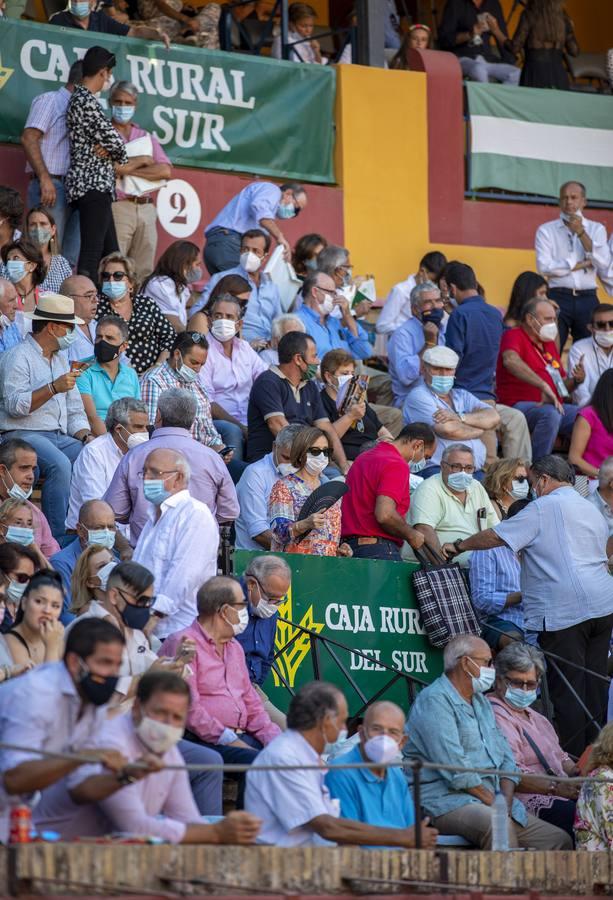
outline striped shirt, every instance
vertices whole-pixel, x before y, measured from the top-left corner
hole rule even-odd
[[[523,630],[524,626],[522,604],[505,607],[507,595],[520,590],[520,563],[515,553],[506,546],[500,546],[483,551],[472,553],[470,560],[469,573],[473,606],[482,620],[492,616],[514,623]]]
[[[43,136],[40,142],[40,147],[43,159],[48,172],[52,175],[63,176],[67,173],[70,162],[70,149],[66,121],[66,113],[72,93],[63,87],[58,90],[44,93],[37,96],[32,102],[25,127],[36,129],[42,132]],[[33,172],[29,162],[26,166],[26,172]]]
[[[216,450],[220,449],[224,443],[213,423],[210,401],[206,391],[202,384],[197,380],[189,384],[180,379],[177,372],[165,361],[162,365],[154,367],[146,372],[141,378],[141,398],[147,405],[150,424],[154,424],[157,410],[159,397],[162,392],[171,388],[182,388],[193,394],[197,403],[196,417],[191,429],[192,437],[199,442]]]

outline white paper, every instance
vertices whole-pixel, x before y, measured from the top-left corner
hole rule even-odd
[[[301,288],[302,284],[301,280],[298,278],[292,265],[284,259],[284,250],[282,246],[278,245],[273,252],[264,270],[264,274],[270,275],[271,280],[277,287],[279,291],[283,312],[288,312],[294,301],[298,292]]]
[[[124,193],[130,196],[141,196],[156,191],[166,185],[167,181],[164,179],[153,181],[132,175],[127,175],[119,180],[119,189]],[[147,134],[126,143],[125,147],[128,158],[133,158],[137,156],[152,156],[153,149],[151,136]]]

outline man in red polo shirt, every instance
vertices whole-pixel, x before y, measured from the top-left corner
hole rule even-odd
[[[558,334],[556,307],[547,300],[534,298],[524,306],[520,326],[509,330],[502,337],[497,366],[496,384],[499,402],[520,410],[525,415],[531,435],[533,459],[536,460],[551,453],[558,434],[570,436],[578,408],[569,402],[570,394],[586,378],[581,359],[569,378],[561,363],[555,341]]]
[[[354,557],[401,561],[400,550],[405,540],[416,550],[424,543],[423,535],[406,523],[405,517],[409,507],[409,473],[421,470],[433,454],[436,444],[436,435],[428,424],[414,423],[405,426],[394,441],[378,443],[373,449],[363,452],[356,459],[345,477],[349,491],[342,499],[342,540],[351,546]]]

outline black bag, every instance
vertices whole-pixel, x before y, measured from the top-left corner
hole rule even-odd
[[[421,565],[421,569],[413,573],[413,584],[425,630],[432,646],[442,648],[455,636],[466,634],[480,635],[480,624],[472,606],[466,578],[458,564],[445,561],[441,556],[430,548],[424,547],[436,562],[432,564],[423,550],[414,550],[415,555]]]

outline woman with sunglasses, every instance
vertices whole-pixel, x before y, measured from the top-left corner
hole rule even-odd
[[[176,333],[172,326],[155,302],[141,292],[137,292],[136,273],[131,259],[117,252],[107,256],[101,261],[98,272],[102,295],[97,312],[97,319],[111,315],[118,316],[126,321],[129,327],[129,339],[126,355],[139,376],[154,365],[159,365],[167,359]]]
[[[499,459],[488,467],[483,484],[501,521],[506,518],[510,507],[516,500],[525,499],[529,493],[529,487],[526,461],[518,458]]]
[[[564,830],[574,839],[573,826],[575,807],[580,784],[551,781],[553,777],[570,777],[580,774],[576,765],[562,749],[556,732],[545,716],[531,708],[537,698],[538,690],[545,668],[543,654],[533,646],[516,641],[508,645],[496,655],[494,663],[496,674],[494,692],[487,697],[492,704],[497,725],[509,744],[522,778],[515,788],[515,796],[521,800],[529,813]]]
[[[607,369],[598,380],[589,404],[579,409],[572,433],[568,459],[580,473],[588,477],[590,493],[597,489],[600,466],[606,458],[613,455],[613,369]]]
[[[268,504],[268,514],[272,536],[271,551],[324,556],[352,556],[351,548],[345,543],[341,544],[341,506],[339,500],[324,512],[315,513],[304,519],[299,519],[301,509],[311,493],[321,485],[321,475],[329,463],[332,453],[332,448],[328,435],[319,428],[305,427],[295,436],[291,447],[290,460],[295,472],[280,479],[273,485]]]
[[[0,624],[0,632],[4,633],[9,631],[13,627],[19,603],[29,582],[39,566],[38,558],[31,548],[10,542],[0,543],[0,574],[6,577],[8,581],[5,596],[5,602],[6,608],[3,620]]]
[[[14,627],[3,636],[14,663],[23,665],[30,662],[34,665],[61,660],[64,643],[64,628],[59,620],[63,609],[64,599],[61,577],[51,569],[39,570],[30,580],[25,590],[17,611]]]
[[[60,288],[64,280],[72,276],[72,268],[69,262],[59,252],[57,237],[57,227],[52,213],[44,207],[39,205],[31,208],[26,217],[26,227],[28,239],[40,250],[46,270],[46,276],[40,286],[42,292],[60,293]]]

